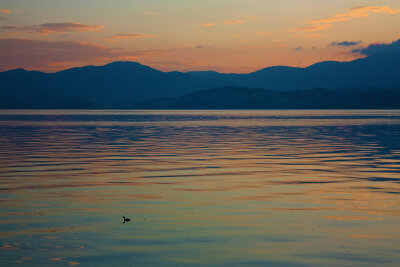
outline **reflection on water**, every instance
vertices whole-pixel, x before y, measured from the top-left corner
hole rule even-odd
[[[2,110],[0,116],[0,265],[13,265],[31,263],[38,265],[90,265],[95,266],[192,265],[353,266],[398,266],[400,259],[400,111],[50,111]],[[132,217],[134,222],[123,224],[122,216]]]

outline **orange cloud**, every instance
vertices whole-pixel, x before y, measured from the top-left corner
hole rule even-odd
[[[209,27],[216,26],[216,24],[214,23],[204,23],[200,24],[197,24],[197,26],[202,27]]]
[[[306,23],[311,24],[329,23],[333,23],[339,21],[345,21],[349,19],[350,18],[341,17],[337,17],[335,18],[331,18],[315,20],[312,20]]]
[[[6,14],[12,13],[11,12],[11,10],[5,9],[0,9],[0,12]]]
[[[222,22],[226,25],[229,25],[242,24],[247,22],[243,20],[225,20]]]
[[[326,30],[328,28],[334,26],[331,24],[322,24],[320,25],[310,26],[294,28],[289,30],[289,31],[294,32],[303,32],[307,33],[321,31]]]
[[[395,14],[400,13],[400,9],[394,8],[396,9],[393,9],[388,6],[361,6],[359,7],[355,7],[350,9],[351,11],[356,12],[363,12],[380,13],[384,13]]]
[[[115,40],[116,39],[124,40],[127,39],[133,39],[144,38],[148,38],[155,37],[154,35],[144,34],[116,34],[106,39],[106,40],[111,42]]]
[[[42,35],[47,35],[55,33],[63,33],[75,31],[75,32],[79,32],[98,31],[105,27],[101,25],[89,25],[78,23],[72,23],[68,22],[66,23],[49,23],[37,25],[19,26],[6,26],[0,27],[0,30],[11,31],[17,31],[29,33],[38,33]]]
[[[256,16],[251,16],[249,17],[245,17],[246,20],[253,21],[258,20],[258,17]]]
[[[312,33],[314,32],[323,31],[333,26],[334,23],[342,21],[347,21],[351,19],[366,17],[370,16],[370,14],[375,13],[382,13],[391,14],[391,15],[400,13],[400,9],[392,8],[388,6],[362,6],[358,7],[349,8],[346,13],[342,13],[334,15],[331,17],[323,19],[311,20],[306,23],[308,24],[312,24],[312,26],[309,26],[294,28],[288,31],[295,32]],[[309,37],[313,38],[318,37],[322,37],[317,35],[304,35],[303,33],[302,37]]]
[[[337,14],[329,18],[316,20],[312,20],[307,23],[311,24],[330,23],[332,23],[340,21],[346,21],[355,18],[369,17],[371,13],[385,13],[393,15],[396,14],[400,13],[400,9],[395,9],[391,8],[388,6],[362,6],[358,7],[355,7],[350,9],[345,13]]]

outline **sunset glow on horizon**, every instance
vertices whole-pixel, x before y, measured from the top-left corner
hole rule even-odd
[[[135,61],[163,71],[199,71],[210,70],[228,73],[247,73],[270,66],[283,65],[298,67],[305,67],[317,62],[330,60],[347,61],[363,57],[358,53],[352,51],[377,43],[390,43],[400,38],[400,2],[393,0],[379,1],[375,0],[321,1],[313,0],[299,1],[247,0],[193,1],[172,0],[168,1],[156,0],[152,1],[124,0],[109,1],[103,0],[92,0],[72,1],[50,0],[30,1],[26,0],[10,1],[0,1],[0,71],[18,68],[53,72],[68,68],[89,65],[102,65],[115,61]]]

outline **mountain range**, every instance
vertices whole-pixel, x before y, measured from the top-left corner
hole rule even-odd
[[[69,69],[54,73],[48,73],[18,69],[0,72],[0,108],[129,108],[138,103],[170,98],[175,99],[200,90],[206,90],[212,88],[257,88],[278,91],[308,90],[318,88],[345,91],[378,91],[400,88],[400,55],[378,54],[348,62],[341,62],[329,61],[317,63],[305,68],[281,66],[270,67],[246,74],[227,74],[210,71],[198,72],[163,72],[135,62],[115,62],[102,66],[88,66]]]

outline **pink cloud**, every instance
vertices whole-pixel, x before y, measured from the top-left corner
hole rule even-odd
[[[57,69],[61,66],[74,64],[99,62],[121,60],[136,60],[140,58],[169,54],[170,50],[154,50],[132,51],[125,51],[100,45],[78,42],[69,41],[61,42],[50,42],[46,41],[17,38],[0,38],[0,51],[7,51],[7,53],[0,53],[0,70],[5,70],[15,68],[37,69],[42,70]]]

